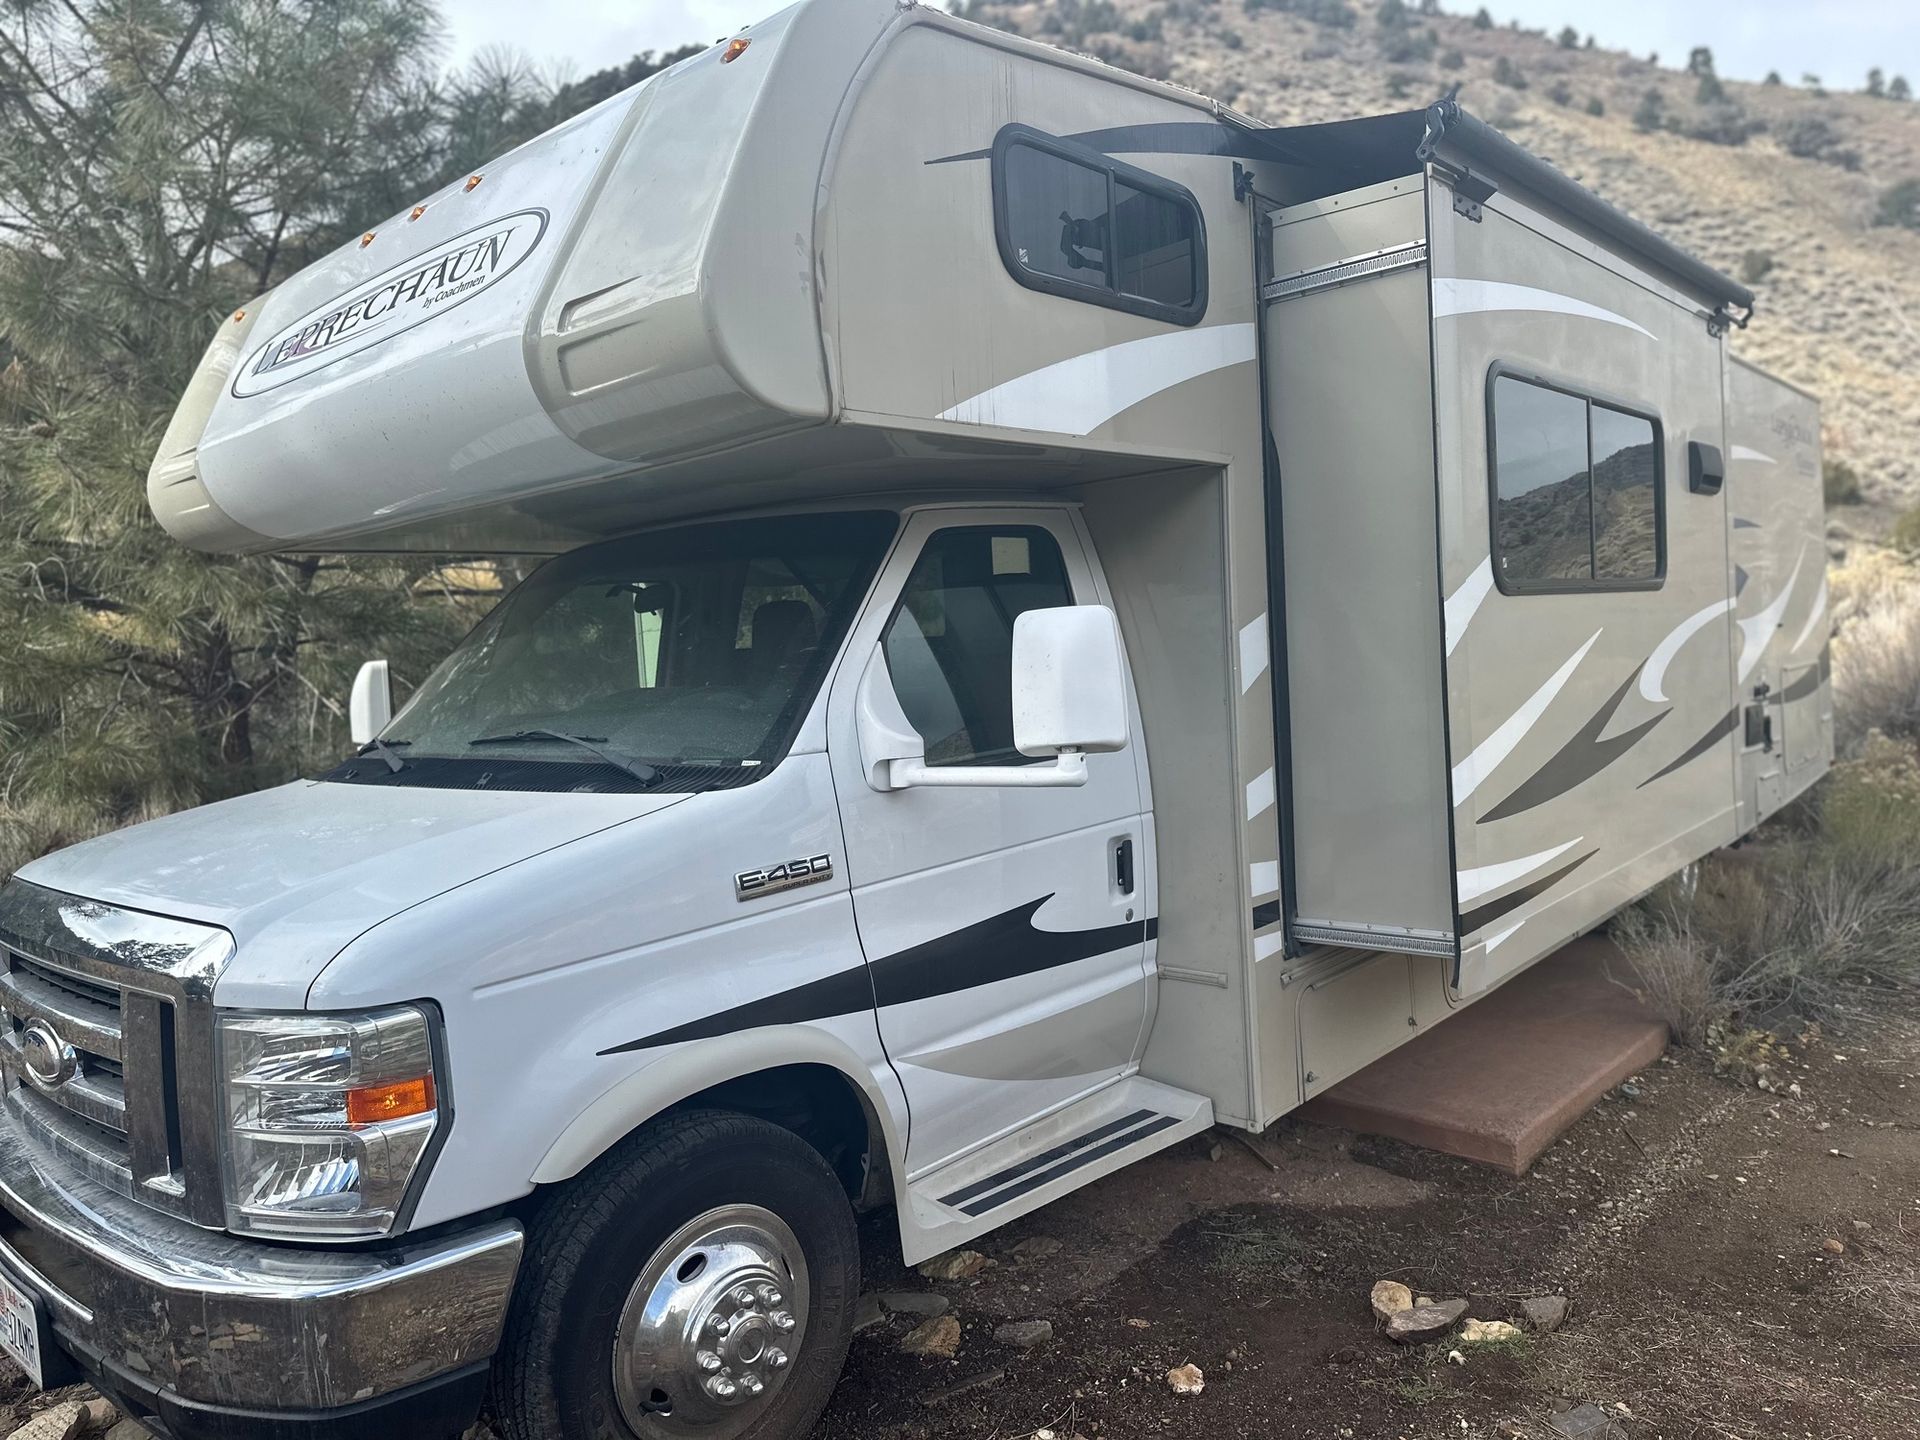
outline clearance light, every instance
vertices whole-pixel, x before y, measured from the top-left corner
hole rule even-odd
[[[739,37],[731,40],[721,58],[721,63],[726,64],[731,63],[741,57],[750,46],[751,40],[745,37]]]
[[[234,323],[238,323],[244,320],[247,313],[243,308],[235,312],[232,318]]]
[[[360,243],[361,248],[365,248],[373,242],[376,237],[374,232],[366,232],[362,237]]]
[[[373,1125],[433,1113],[437,1107],[434,1082],[431,1074],[414,1079],[348,1090],[346,1097],[346,1112],[349,1123],[355,1126]]]
[[[484,175],[477,174],[470,177],[464,187],[465,192],[470,192],[482,183]]]
[[[426,204],[422,204],[414,207],[409,216],[409,223],[416,221],[424,214],[427,208]]]

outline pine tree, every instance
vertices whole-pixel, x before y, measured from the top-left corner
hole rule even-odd
[[[498,115],[531,124],[545,112],[524,76],[461,109],[462,86],[442,89],[430,69],[440,24],[430,0],[341,0],[295,5],[256,0],[13,0],[0,15],[0,119],[8,139],[0,177],[0,874],[43,850],[155,813],[288,778],[345,747],[339,700],[358,661],[385,653],[413,680],[467,618],[455,605],[415,599],[434,563],[194,556],[163,535],[145,509],[145,475],[169,416],[208,339],[224,316],[362,228],[398,212],[429,187],[515,139]]]

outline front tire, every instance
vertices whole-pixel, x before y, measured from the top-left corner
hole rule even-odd
[[[688,1112],[648,1125],[551,1197],[535,1218],[494,1375],[494,1418],[508,1440],[794,1440],[807,1435],[832,1394],[846,1356],[859,1282],[858,1242],[852,1211],[841,1184],[817,1152],[787,1129],[731,1112]]]

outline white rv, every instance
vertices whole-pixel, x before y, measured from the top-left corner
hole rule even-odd
[[[353,697],[362,751],[314,778],[114,834],[35,862],[0,890],[0,1345],[46,1382],[76,1368],[172,1437],[443,1435],[490,1406],[510,1439],[802,1436],[835,1386],[857,1296],[856,1208],[890,1205],[906,1261],[921,1262],[1214,1123],[1257,1131],[1750,829],[1823,773],[1831,751],[1816,405],[1729,355],[1752,297],[1457,108],[1266,130],[1203,98],[896,0],[810,0],[600,106],[377,225],[223,323],[153,465],[152,507],[179,540],[208,550],[550,555],[393,713],[377,662]]]

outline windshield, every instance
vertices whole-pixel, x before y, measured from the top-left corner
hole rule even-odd
[[[898,522],[891,514],[866,512],[741,520],[666,529],[586,548],[546,564],[515,591],[433,672],[382,734],[380,748],[326,778],[405,784],[483,784],[498,788],[550,788],[564,767],[569,789],[671,789],[730,782],[710,774],[717,767],[751,772],[779,760],[866,590]]]

